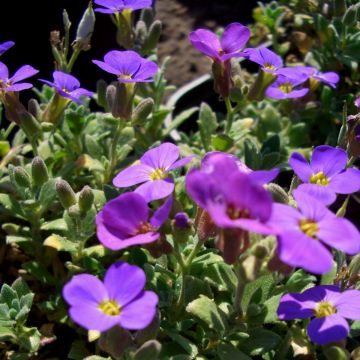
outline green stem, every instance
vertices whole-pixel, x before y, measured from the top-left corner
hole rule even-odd
[[[111,145],[110,156],[110,162],[105,172],[104,177],[104,184],[108,183],[110,181],[112,174],[117,162],[117,146],[120,136],[122,128],[122,123],[123,123],[122,119],[119,119],[119,122],[117,126],[113,140]]]
[[[29,140],[33,151],[34,156],[38,156],[37,142],[36,139],[31,139]]]
[[[71,72],[75,62],[77,59],[81,51],[80,49],[76,48],[74,49],[76,50],[74,50],[70,59],[67,65],[67,69],[70,74]]]
[[[241,304],[246,284],[244,271],[242,265],[242,264],[239,260],[236,265],[236,274],[238,281],[234,301],[234,309],[237,316],[242,317],[243,315],[243,310]]]
[[[224,99],[227,111],[227,117],[225,130],[225,134],[229,134],[232,126],[233,120],[233,116],[234,112],[232,107],[231,102],[229,97],[224,98]]]
[[[7,139],[13,129],[15,128],[16,124],[15,122],[10,122],[10,124],[4,133],[3,138],[6,139]]]

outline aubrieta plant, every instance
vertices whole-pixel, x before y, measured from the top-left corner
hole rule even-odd
[[[163,25],[156,17],[154,0],[96,0],[88,6],[74,33],[68,12],[63,13],[64,30],[52,32],[50,38],[55,67],[51,81],[30,65],[8,71],[5,52],[15,45],[11,40],[0,44],[0,98],[2,110],[0,137],[0,213],[1,225],[0,358],[11,360],[35,359],[140,360],[326,359],[331,360],[360,359],[360,238],[359,227],[360,153],[359,2],[351,0],[274,1],[258,4],[253,13],[255,22],[248,27],[236,21],[219,30],[196,29],[189,34],[189,44],[210,60],[216,103],[205,103],[201,86],[189,85],[172,95],[165,78],[167,59],[158,58],[157,47]],[[111,82],[96,78],[90,90],[82,88],[76,72],[77,58],[90,49],[96,16],[108,17],[116,27],[117,49],[108,49],[102,60],[92,59],[93,68],[99,67]],[[25,105],[20,92],[33,88],[34,97]],[[195,107],[187,108],[185,98],[191,98]]]

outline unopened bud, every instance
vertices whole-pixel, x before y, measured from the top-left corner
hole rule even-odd
[[[116,88],[114,85],[108,85],[106,89],[106,100],[108,108],[108,109],[112,109],[114,102],[115,102]]]
[[[153,109],[154,104],[154,100],[151,98],[146,98],[141,101],[137,106],[133,112],[132,120],[132,124],[135,125],[143,125],[145,122],[147,118],[151,113]]]
[[[266,247],[262,245],[258,244],[259,245],[256,245],[253,251],[254,256],[260,259],[264,259],[268,254],[268,251]]]
[[[161,35],[162,29],[162,22],[159,20],[155,20],[152,24],[149,29],[147,38],[146,39],[143,46],[143,49],[145,52],[149,52],[156,48],[158,44]]]
[[[183,212],[178,212],[175,216],[173,221],[172,222],[173,233],[174,241],[176,241],[179,243],[183,243],[187,242],[192,231],[192,222],[189,218],[187,214]]]
[[[83,15],[83,16],[78,26],[77,31],[76,38],[74,46],[81,50],[85,51],[90,49],[90,41],[94,30],[95,22],[95,14],[92,7],[91,2],[90,2],[88,7]]]
[[[286,204],[290,203],[289,202],[289,197],[285,190],[281,187],[278,185],[274,183],[270,183],[266,185],[267,191],[268,189],[272,196],[274,201]]]
[[[1,225],[2,230],[5,231],[6,234],[11,235],[17,235],[21,231],[21,227],[19,225],[11,223],[5,223]]]
[[[37,119],[40,119],[41,117],[41,111],[40,106],[37,100],[35,99],[30,99],[28,102],[28,112]]]
[[[34,185],[36,186],[40,186],[47,182],[49,178],[48,171],[47,167],[44,161],[38,156],[32,160],[32,180]]]
[[[63,207],[66,209],[70,208],[71,206],[76,204],[76,196],[73,190],[67,181],[63,180],[58,180],[56,183],[56,191],[59,199]]]
[[[43,122],[42,121],[41,126],[42,131],[47,132],[49,132],[53,130],[54,128],[54,124],[47,122]]]
[[[67,209],[68,215],[72,218],[78,218],[80,217],[82,212],[81,211],[78,205],[76,204],[71,206]]]
[[[41,127],[40,123],[36,120],[34,116],[29,113],[29,112],[25,111],[18,114],[20,122],[20,125],[23,130],[29,138],[33,138],[37,137],[38,134],[41,133]]]
[[[139,20],[136,24],[135,29],[135,37],[136,41],[138,44],[142,44],[144,43],[147,36],[147,29],[146,25],[143,21]]]
[[[84,186],[84,188],[80,191],[78,201],[79,207],[81,212],[84,213],[88,212],[91,208],[93,204],[94,200],[94,194],[92,190],[89,186]]]
[[[70,29],[71,25],[71,23],[67,12],[64,8],[63,13],[63,22],[65,30],[68,31]]]
[[[148,28],[150,27],[153,22],[154,18],[154,11],[150,8],[143,8],[140,15],[140,20],[144,22]]]
[[[112,108],[112,115],[116,118],[122,118],[127,120],[131,119],[132,113],[132,105],[134,94],[134,84],[128,82],[127,84],[118,82],[116,85],[116,92],[114,102]]]
[[[14,168],[14,177],[16,182],[20,187],[29,188],[31,185],[31,179],[28,173],[22,167],[18,166]]]
[[[97,91],[97,101],[98,105],[99,105],[107,110],[111,109],[108,107],[107,98],[107,84],[103,79],[99,79],[101,80],[98,80],[96,85]]]

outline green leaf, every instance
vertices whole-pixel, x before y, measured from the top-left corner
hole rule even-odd
[[[171,339],[181,346],[191,357],[191,358],[195,358],[198,353],[198,349],[196,345],[191,342],[191,341],[179,334],[169,331],[167,331],[167,333]]]
[[[212,135],[211,138],[211,143],[214,149],[218,151],[222,151],[225,152],[227,151],[233,146],[234,142],[232,138],[225,134],[219,134],[217,135]]]
[[[33,260],[23,264],[22,267],[30,274],[43,283],[50,285],[54,285],[56,282],[52,275],[49,273],[45,266],[34,260]]]
[[[12,341],[16,340],[16,335],[13,329],[6,327],[0,326],[0,341]]]
[[[271,291],[275,284],[274,280],[272,275],[264,275],[253,281],[247,284],[246,284],[242,300],[242,307],[245,311],[250,303],[261,304],[267,299]]]
[[[23,330],[22,334],[18,337],[19,343],[20,346],[25,349],[32,353],[36,352],[39,349],[40,345],[40,341],[41,335],[37,328],[33,327],[34,328],[29,328],[25,331]]]
[[[266,309],[266,314],[264,319],[264,323],[272,323],[278,321],[279,321],[277,313],[277,311],[282,294],[280,294],[272,297],[264,302],[264,305]]]
[[[19,298],[20,298],[26,295],[31,294],[31,290],[30,289],[24,280],[20,277],[16,279],[11,286],[13,290],[15,290]]]
[[[75,340],[72,344],[70,350],[67,357],[69,358],[67,359],[78,360],[82,360],[89,356],[89,351],[86,349],[85,342],[81,340]]]
[[[54,231],[54,230],[59,231],[67,231],[68,229],[66,223],[63,218],[59,218],[61,219],[58,219],[46,222],[41,225],[41,230]]]
[[[200,134],[201,140],[205,151],[209,151],[211,143],[211,137],[215,132],[217,130],[218,126],[216,115],[212,110],[209,105],[203,102],[200,107],[198,123]]]
[[[255,142],[247,137],[244,142],[244,146],[245,164],[252,169],[255,170],[259,169],[261,162],[261,155]]]
[[[23,306],[19,312],[17,314],[15,318],[15,319],[17,323],[21,322],[23,323],[25,322],[30,311],[30,308],[26,307],[28,306]]]
[[[9,306],[5,303],[0,303],[0,319],[10,319],[9,314]]]
[[[20,301],[20,308],[25,307],[27,307],[29,310],[31,307],[33,302],[34,294],[32,293],[28,293],[28,294],[21,296]]]
[[[0,292],[0,302],[3,303],[7,304],[7,305],[10,309],[12,305],[12,301],[15,299],[18,299],[18,296],[15,290],[10,287],[9,285],[5,284],[3,284],[3,285]]]
[[[355,359],[357,358],[353,357],[350,357],[350,353],[345,349],[342,348],[338,346],[329,346],[331,347],[324,348],[323,352],[327,360],[350,360],[350,358]]]
[[[222,343],[218,346],[217,351],[218,355],[220,359],[221,360],[251,360],[251,358],[239,350],[233,345],[229,343]]]
[[[197,111],[198,111],[198,107],[192,107],[182,112],[174,118],[169,126],[165,129],[164,130],[162,136],[163,138],[168,136],[170,133],[172,131],[178,128],[182,123],[188,119]]]
[[[199,298],[200,295],[204,295],[208,297],[212,297],[213,295],[210,287],[209,284],[202,280],[192,276],[186,276],[185,283],[186,292],[185,293],[185,303],[188,303],[198,298]]]
[[[87,134],[85,134],[85,136],[84,141],[87,152],[91,157],[99,160],[103,154],[103,151],[101,147],[98,143],[94,136]]]
[[[300,269],[293,273],[289,279],[286,284],[286,291],[289,292],[300,292],[308,288],[313,286],[316,281],[316,277],[313,275],[308,274],[304,272],[304,271]]]
[[[56,179],[51,179],[46,182],[46,183],[42,185],[39,196],[39,201],[41,205],[42,209],[42,212],[45,212],[54,203],[57,198],[56,188],[55,187]]]
[[[161,345],[158,341],[154,340],[150,340],[146,342],[136,351],[136,352],[133,359],[136,360],[157,360],[159,356],[161,349]]]
[[[212,264],[205,269],[203,276],[204,276],[204,280],[210,283],[210,285],[216,288],[220,291],[228,291],[232,292],[236,288],[237,280],[236,276],[233,271],[230,265],[221,262],[221,263]]]
[[[18,217],[19,218],[24,219],[24,215],[18,201],[16,200],[11,196],[7,194],[0,194],[0,205],[2,205],[7,212],[12,216]],[[0,209],[1,211],[1,206]]]
[[[90,356],[87,357],[83,359],[85,360],[111,360],[111,358],[109,357],[105,357],[94,355]]]
[[[255,356],[263,354],[273,349],[278,345],[282,338],[277,334],[271,331],[264,329],[258,328],[249,331],[250,337],[240,345],[241,349],[246,353],[251,356]]]
[[[321,280],[320,284],[323,285],[330,285],[334,284],[334,280],[336,276],[337,272],[337,264],[334,260],[333,262],[333,265],[331,270],[327,273],[326,273],[321,276]]]
[[[214,301],[209,298],[202,295],[197,299],[188,304],[186,308],[186,311],[202,321],[211,329],[216,332],[223,333],[226,329],[228,325],[225,317],[218,308]]]

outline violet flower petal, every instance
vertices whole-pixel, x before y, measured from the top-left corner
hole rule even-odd
[[[149,150],[140,158],[140,162],[149,166],[155,169],[163,169],[167,170],[179,157],[179,148],[175,145],[171,143],[167,142]]]
[[[328,272],[332,269],[333,259],[332,255],[320,241],[311,238],[307,236],[300,231],[291,231],[282,233],[278,239],[278,254],[280,259],[287,264],[296,267],[300,267],[312,273],[319,274],[323,274]]]
[[[217,36],[212,32],[208,30],[204,29],[199,29],[194,31],[189,34],[189,39],[193,47],[194,47],[201,52],[206,55],[214,59],[218,59],[220,54],[221,48],[220,42]]]
[[[275,179],[278,175],[280,171],[278,168],[273,168],[275,169],[267,170],[260,170],[254,171],[249,174],[249,177],[254,181],[262,185],[270,182]]]
[[[360,320],[360,290],[347,290],[340,294],[340,295],[333,303],[337,310],[337,315],[353,320]]]
[[[306,218],[317,222],[323,219],[327,215],[332,214],[325,206],[324,204],[307,194],[298,189],[293,190],[293,195],[301,212],[304,216]]]
[[[3,82],[7,82],[8,80],[9,74],[8,67],[2,62],[0,62],[0,78]]]
[[[323,242],[330,246],[347,254],[354,255],[360,251],[360,234],[356,227],[348,220],[344,218],[339,218],[334,215],[330,216],[326,216],[326,217],[317,223],[319,228],[317,235]]]
[[[10,80],[12,83],[16,83],[20,81],[30,77],[38,73],[39,71],[33,68],[33,67],[29,65],[25,65],[21,67],[20,67],[10,79]]]
[[[286,294],[281,297],[278,309],[277,308],[277,313],[280,320],[286,320],[303,319],[308,318],[313,316],[315,307],[317,303],[315,301],[308,299],[304,294],[294,293],[289,293],[291,294]]]
[[[173,204],[173,198],[174,197],[170,196],[169,197],[164,203],[164,204],[157,209],[151,218],[150,223],[153,227],[158,228],[160,228],[163,224],[168,218]]]
[[[170,195],[174,190],[175,185],[171,178],[168,178],[164,180],[159,180],[149,181],[139,186],[134,192],[140,195],[148,202],[164,198]]]
[[[74,322],[88,330],[94,330],[98,331],[103,332],[108,330],[114,326],[119,323],[120,316],[111,316],[107,315],[100,310],[96,306],[82,305],[77,305],[69,308],[69,313],[71,318]]]
[[[127,187],[142,183],[150,180],[150,175],[155,169],[145,164],[137,164],[135,165],[131,165],[123,170],[114,177],[113,181],[113,185],[120,188]]]
[[[15,42],[11,41],[6,41],[8,42],[5,42],[1,44],[0,45],[0,55],[1,55],[7,51],[8,50],[15,45]]]
[[[133,301],[123,308],[119,318],[119,322],[122,327],[126,329],[133,330],[138,330],[146,328],[150,324],[154,318],[156,314],[156,308],[158,301],[158,296],[154,292],[148,291],[144,291],[138,298]]]
[[[297,189],[300,191],[305,193],[321,202],[326,206],[330,205],[335,202],[336,198],[336,193],[329,187],[331,186],[326,186],[315,184],[306,183],[304,184],[300,184]]]
[[[297,152],[295,152],[291,154],[291,155],[288,162],[297,176],[304,182],[308,182],[310,178],[313,174],[313,171],[308,162],[303,155]]]
[[[167,169],[169,170],[173,170],[182,167],[186,165],[190,162],[191,162],[194,157],[194,155],[190,155],[175,162]]]
[[[19,91],[32,88],[34,86],[30,83],[18,83],[20,84],[16,84],[8,86],[2,89],[0,88],[1,90],[6,91]]]
[[[80,87],[80,82],[73,76],[69,74],[65,73],[61,71],[54,71],[53,75],[54,81],[54,83],[62,89],[64,89],[70,92]]]
[[[272,51],[265,47],[261,47],[257,48],[249,48],[245,50],[249,60],[256,63],[260,65],[266,69],[265,65],[271,65],[275,68],[274,71],[283,66],[283,61],[281,57]]]
[[[356,192],[360,190],[360,170],[353,168],[349,168],[339,174],[333,175],[328,186],[329,188],[339,194],[351,194]]]
[[[331,315],[320,318],[316,318],[311,321],[307,328],[307,332],[311,340],[316,343],[321,345],[325,345],[330,343],[339,341],[347,337],[350,330],[347,322],[344,318],[337,314]]]
[[[233,53],[238,51],[242,49],[248,41],[250,37],[250,32],[249,28],[239,23],[231,23],[225,28],[220,41],[221,46],[222,50],[226,53]]]
[[[347,163],[347,153],[342,149],[329,146],[325,145],[322,145],[315,148],[312,155],[310,163],[312,169],[314,173],[323,172],[329,177],[342,171],[345,167]]]
[[[132,265],[122,262],[117,262],[110,266],[110,267],[107,271],[104,278],[104,284],[108,291],[109,298],[117,301],[121,308],[122,308],[137,297],[143,290],[146,283],[146,278],[145,274],[143,270],[137,266]]]
[[[113,67],[102,61],[96,60],[92,60],[92,62],[98,66],[103,70],[107,72],[115,75],[119,75],[119,70]]]

